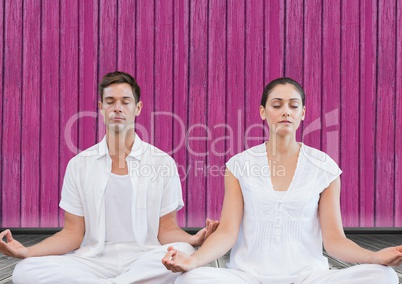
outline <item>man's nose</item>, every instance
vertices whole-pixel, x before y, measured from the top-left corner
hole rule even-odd
[[[114,106],[114,112],[121,112],[122,106],[120,102],[116,102]]]

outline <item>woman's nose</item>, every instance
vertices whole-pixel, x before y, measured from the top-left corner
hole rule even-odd
[[[289,109],[286,107],[285,106],[283,113],[282,117],[283,116],[286,117],[290,115]]]

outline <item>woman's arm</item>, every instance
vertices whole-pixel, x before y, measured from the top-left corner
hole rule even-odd
[[[225,179],[225,194],[221,216],[220,223],[218,227],[197,251],[190,256],[178,251],[171,247],[165,256],[162,261],[166,268],[175,272],[180,272],[187,271],[206,264],[222,256],[230,249],[231,249],[236,241],[243,215],[244,206],[242,192],[238,181],[229,170],[226,170]]]
[[[353,263],[373,263],[387,265],[399,265],[402,261],[402,246],[388,248],[375,252],[363,248],[347,238],[344,233],[342,224],[340,206],[340,180],[339,177],[331,183],[329,187],[322,192],[319,203],[319,218],[322,232],[324,247],[328,254],[341,260]]]

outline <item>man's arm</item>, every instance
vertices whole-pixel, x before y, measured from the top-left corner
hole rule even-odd
[[[0,252],[6,255],[17,258],[24,258],[36,256],[57,255],[61,255],[72,251],[79,248],[84,236],[85,228],[84,217],[79,216],[66,212],[65,213],[65,223],[63,229],[59,232],[49,237],[38,244],[28,247],[24,246],[13,238],[10,230],[3,231],[0,235]],[[2,240],[6,236],[7,242]]]
[[[176,242],[186,242],[194,246],[200,246],[218,226],[219,222],[208,219],[206,221],[206,227],[202,229],[195,235],[191,235],[186,232],[179,227],[177,223],[176,214],[176,210],[160,217],[160,223],[159,227],[158,238],[161,244],[166,244]]]

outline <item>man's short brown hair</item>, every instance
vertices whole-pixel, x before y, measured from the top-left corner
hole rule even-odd
[[[99,85],[100,96],[101,98],[101,102],[103,102],[104,89],[113,84],[119,84],[126,83],[130,85],[132,89],[136,104],[140,101],[140,88],[138,84],[134,78],[129,74],[124,72],[118,71],[114,71],[116,72],[111,72],[105,75],[102,79]]]

